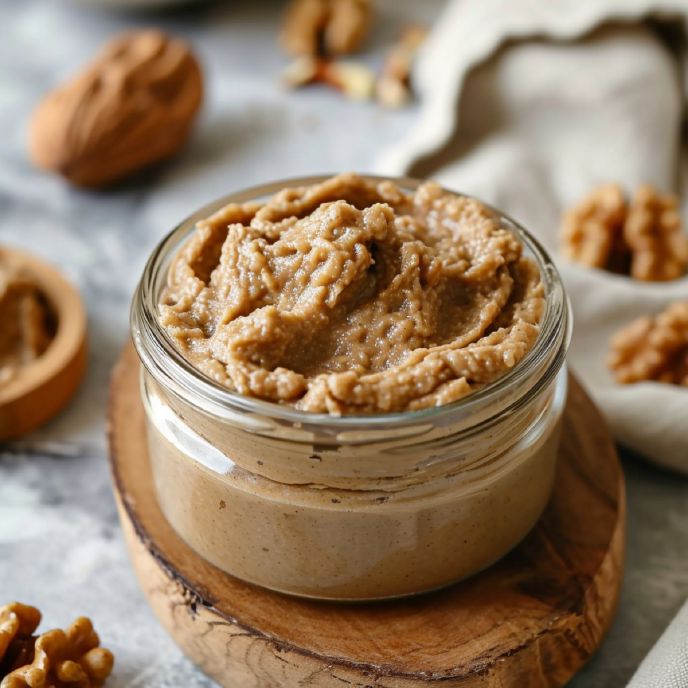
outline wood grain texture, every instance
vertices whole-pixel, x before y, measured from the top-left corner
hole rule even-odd
[[[51,419],[67,405],[76,392],[85,374],[87,363],[87,319],[84,305],[78,292],[57,269],[28,253],[13,248],[3,247],[2,251],[4,260],[27,271],[49,301],[55,312],[57,327],[55,335],[45,352],[34,361],[19,370],[18,374],[0,386],[0,441],[16,439],[36,429]]]
[[[616,609],[623,569],[625,521],[625,497],[622,471],[603,419],[573,378],[564,423],[564,437],[553,498],[539,524],[511,554],[482,574],[445,590],[404,601],[350,605],[306,601],[263,590],[234,579],[201,559],[173,532],[156,503],[145,441],[144,413],[139,399],[138,362],[132,348],[126,350],[113,375],[109,428],[113,477],[121,520],[135,570],[152,608],[184,652],[204,671],[227,688],[379,686],[389,688],[428,686],[456,687],[543,688],[563,685],[598,647]]]

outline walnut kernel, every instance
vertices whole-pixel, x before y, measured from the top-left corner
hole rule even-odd
[[[25,663],[28,654],[33,654],[32,646],[34,641],[33,635],[41,620],[41,615],[39,610],[33,607],[14,602],[0,608],[0,678],[17,667]]]
[[[637,319],[620,330],[611,340],[608,364],[618,382],[624,384],[646,381],[655,381],[688,386],[688,302],[676,302],[654,317],[645,316]]]
[[[605,269],[609,265],[615,262],[625,251],[623,244],[623,229],[626,213],[626,202],[621,187],[616,184],[606,184],[594,190],[576,206],[568,210],[564,216],[562,231],[563,250],[566,256],[573,261],[589,267]]]
[[[84,617],[79,618],[65,631],[59,629],[51,630],[37,637],[33,635],[40,621],[40,612],[36,609],[15,602],[0,609],[0,688],[98,688],[102,686],[112,671],[114,660],[112,653],[101,647],[99,639],[90,620]]]
[[[666,281],[679,278],[684,274],[688,265],[688,239],[683,233],[677,198],[673,195],[663,195],[651,186],[646,185],[638,188],[630,206],[624,227],[624,238],[632,254],[632,259],[630,268],[631,276],[636,279],[648,281]]]

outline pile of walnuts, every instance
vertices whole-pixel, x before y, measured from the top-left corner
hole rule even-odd
[[[112,653],[101,647],[99,639],[90,620],[84,617],[77,618],[66,631],[55,629],[35,636],[42,614],[34,607],[15,602],[0,608],[0,688],[97,688],[102,687],[112,670],[114,661]]]
[[[609,184],[598,187],[564,215],[562,233],[563,251],[570,260],[591,267],[629,275],[635,279],[646,281],[667,281],[679,278],[688,271],[688,237],[683,233],[677,198],[673,195],[660,194],[653,186],[645,185],[638,188],[634,196],[628,201],[619,185]]]
[[[427,34],[426,28],[419,25],[410,25],[405,28],[387,54],[380,74],[376,75],[367,64],[350,60],[344,61],[337,58],[357,52],[370,32],[373,21],[373,0],[290,0],[284,15],[280,35],[280,42],[284,51],[295,58],[283,72],[283,81],[288,87],[295,88],[317,83],[331,86],[353,100],[367,100],[375,97],[380,104],[387,107],[401,107],[411,100],[411,70],[417,53]]]
[[[571,261],[590,267],[627,275],[641,281],[671,281],[683,277],[688,270],[688,237],[684,234],[676,196],[661,193],[649,185],[640,186],[629,200],[618,184],[605,184],[595,189],[578,204],[564,214],[562,233],[563,252]],[[646,380],[688,386],[688,302],[676,302],[657,316],[642,316],[621,329],[611,340],[608,364],[618,382],[625,385]]]

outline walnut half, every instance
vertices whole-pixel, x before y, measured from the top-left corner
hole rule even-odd
[[[624,239],[632,255],[630,271],[632,278],[648,281],[666,281],[680,278],[685,272],[688,265],[688,240],[682,231],[682,225],[676,196],[660,194],[654,187],[645,185],[638,188],[629,209],[624,228]]]
[[[626,202],[621,186],[615,184],[609,184],[598,187],[577,205],[566,212],[563,219],[562,236],[563,252],[570,260],[589,267],[604,269],[617,262],[621,254],[626,252],[623,242],[623,227],[627,211]]]
[[[688,302],[676,302],[654,317],[645,316],[635,320],[620,330],[611,341],[608,363],[618,382],[624,384],[646,381],[654,381],[688,386]]]
[[[77,618],[66,631],[58,629],[48,631],[36,637],[34,633],[42,617],[36,608],[16,603],[11,603],[0,609],[0,688],[97,688],[102,687],[112,670],[114,661],[112,653],[101,647],[99,639],[90,620],[84,617]]]

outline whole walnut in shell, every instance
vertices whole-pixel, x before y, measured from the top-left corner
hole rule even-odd
[[[200,66],[187,45],[182,41],[152,29],[127,32],[111,40],[87,67],[70,81],[48,94],[35,110],[30,125],[30,151],[33,162],[41,168],[59,173],[75,184],[90,187],[104,186],[153,163],[173,156],[186,141],[203,98],[203,81]]]

